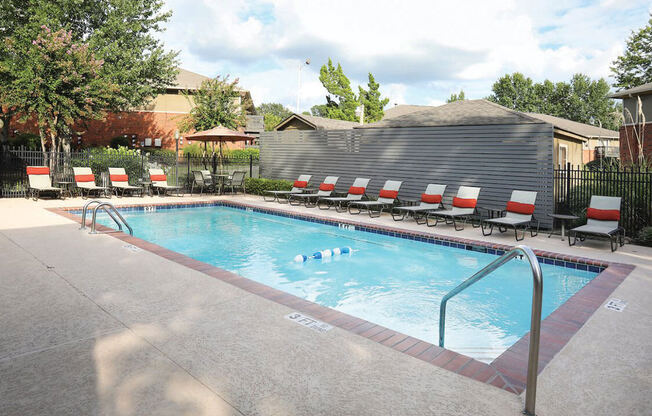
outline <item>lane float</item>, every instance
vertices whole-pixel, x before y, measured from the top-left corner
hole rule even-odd
[[[310,256],[300,254],[294,257],[294,261],[300,263],[305,262],[309,259],[323,259],[344,254],[351,254],[353,251],[351,247],[343,247],[341,248],[327,249],[320,251],[314,253]]]

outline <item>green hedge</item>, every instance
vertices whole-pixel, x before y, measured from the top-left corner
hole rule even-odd
[[[246,178],[245,186],[247,193],[252,194],[259,195],[263,195],[267,191],[287,191],[292,190],[293,182],[285,180],[276,180],[261,178]]]
[[[644,246],[652,247],[652,226],[648,226],[641,229],[634,241],[637,244]]]

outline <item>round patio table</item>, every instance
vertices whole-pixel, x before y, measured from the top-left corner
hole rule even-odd
[[[152,182],[148,180],[141,180],[143,179],[137,181],[142,185],[144,189],[143,190],[143,196],[146,191],[149,197],[153,196],[152,187],[151,188]]]
[[[72,188],[75,183],[74,181],[69,181],[63,180],[54,182],[62,188],[62,193],[67,192],[72,199],[73,195],[73,191]]]
[[[572,221],[579,219],[579,217],[574,215],[562,214],[548,214],[548,216],[554,219],[560,220],[561,224],[561,238],[562,242],[565,238],[565,235],[566,225]],[[551,237],[554,230],[554,226],[553,229],[547,238]]]

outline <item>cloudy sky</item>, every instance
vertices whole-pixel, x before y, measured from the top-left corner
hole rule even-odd
[[[366,83],[367,72],[372,72],[381,86],[381,92],[394,104],[439,105],[452,93],[463,89],[469,98],[482,98],[489,94],[493,82],[503,74],[519,71],[538,81],[548,78],[554,81],[568,80],[573,73],[582,72],[594,77],[610,77],[610,62],[622,52],[625,40],[632,30],[644,26],[652,9],[652,0],[633,0],[499,1],[333,0],[325,1],[297,0],[257,1],[205,0],[167,0],[167,5],[174,13],[163,39],[168,47],[180,51],[181,67],[209,76],[229,74],[240,79],[241,86],[251,91],[255,103],[280,102],[295,110],[298,90],[301,98],[301,111],[324,102],[325,91],[318,80],[319,68],[330,58],[340,63],[357,91],[357,85]],[[308,57],[312,63],[302,69],[300,91],[298,87],[298,67]]]

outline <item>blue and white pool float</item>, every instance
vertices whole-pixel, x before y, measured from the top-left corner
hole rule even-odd
[[[298,263],[302,263],[307,261],[309,259],[324,259],[345,254],[351,254],[353,251],[351,247],[343,247],[341,248],[327,249],[320,251],[314,253],[310,256],[300,254],[294,257],[294,261]]]

